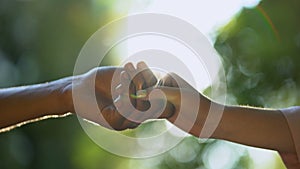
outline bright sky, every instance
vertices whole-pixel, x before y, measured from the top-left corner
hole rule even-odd
[[[188,22],[197,28],[213,43],[215,34],[214,33],[219,27],[224,25],[229,22],[231,18],[235,15],[244,7],[250,8],[256,6],[261,0],[191,0],[184,1],[180,0],[149,0],[148,2],[144,0],[132,0],[133,3],[130,4],[130,10],[129,14],[141,13],[145,12],[166,14],[178,17]],[[200,73],[200,77],[196,77],[196,81],[200,81],[205,86],[198,87],[199,91],[211,83],[210,79],[205,74],[205,72],[198,62],[189,60],[192,56],[192,54],[177,43],[167,39],[157,39],[158,37],[146,35],[148,36],[133,38],[128,40],[125,46],[127,50],[127,57],[129,57],[138,51],[147,49],[147,45],[152,44],[151,47],[157,49],[165,50],[175,55],[185,56],[186,63],[193,68],[198,69]],[[265,168],[267,163],[269,165],[271,162],[266,163],[266,161],[274,160],[274,153],[272,152],[249,149],[250,155],[254,160],[256,168]],[[128,3],[125,1],[121,1],[116,10],[124,10],[124,5],[128,7]],[[142,43],[147,40],[148,43]]]
[[[115,9],[119,12],[125,12],[121,10],[129,9],[129,15],[139,13],[159,13],[171,15],[179,18],[191,24],[204,34],[210,42],[214,42],[215,30],[229,22],[231,18],[235,15],[244,7],[253,7],[257,5],[260,0],[193,0],[184,1],[180,0],[132,0],[130,4],[128,1],[119,1]],[[213,83],[216,74],[212,75],[207,72],[207,68],[204,66],[215,67],[217,73],[220,65],[219,64],[209,65],[202,64],[195,60],[196,56],[181,45],[172,41],[171,39],[166,39],[165,37],[149,36],[146,35],[142,37],[130,38],[118,45],[118,48],[122,50],[123,63],[128,61],[135,62],[134,60],[128,59],[133,55],[144,50],[153,49],[157,49],[168,52],[180,59],[188,67],[195,77],[191,78],[196,82],[193,86],[199,90],[203,90]],[[189,83],[193,83],[181,73],[171,70],[186,79]],[[148,63],[156,60],[153,58],[145,62]],[[156,59],[157,63],[162,60]],[[169,62],[164,63],[171,63],[170,59]]]
[[[257,5],[260,0],[189,0],[185,1],[181,0],[148,0],[148,4],[146,0],[134,0],[130,7],[130,13],[149,12],[169,14],[170,15],[176,16],[187,21],[197,27],[201,32],[207,36],[215,30],[218,26],[226,24],[232,17],[240,11],[242,7],[253,7]]]

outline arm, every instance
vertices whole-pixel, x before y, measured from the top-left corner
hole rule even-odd
[[[263,109],[251,107],[233,106],[225,106],[221,120],[212,137],[218,139],[223,139],[247,145],[286,152],[296,153],[291,133],[287,122],[282,112],[278,110]],[[200,105],[198,111],[198,115],[191,129],[186,131],[195,136],[199,137],[203,127],[211,105],[222,108],[224,105],[213,102],[201,94],[199,94],[199,103],[194,103],[193,98],[197,91],[193,89],[188,90],[171,87],[159,87],[155,89],[163,91],[166,96],[168,101],[172,103],[175,107],[176,113],[168,119],[171,122],[177,121],[177,126],[185,131],[186,124],[194,120],[189,117],[191,112],[193,111],[193,105]],[[179,109],[183,115],[181,115],[181,119],[177,119],[179,116]],[[150,88],[149,94],[152,90]]]
[[[13,128],[20,125],[27,123],[31,121],[36,121],[42,119],[64,115],[71,110],[70,93],[64,91],[63,89],[72,83],[72,78],[66,78],[60,80],[47,83],[28,86],[3,89],[0,90],[0,106],[1,110],[0,115],[0,131],[5,131]]]
[[[282,112],[278,110],[260,109],[260,108],[236,106],[225,106],[221,120],[216,129],[211,137],[218,139],[222,139],[252,146],[276,150],[283,152],[290,152],[295,153],[295,149],[292,136],[287,122]],[[167,119],[173,123],[176,121],[178,127],[195,136],[199,137],[211,106],[220,107],[220,110],[224,105],[217,103],[215,103],[193,89],[192,90],[182,89],[171,87],[159,87],[155,88],[163,91],[166,96],[168,101],[174,105],[176,113],[171,117]],[[192,105],[199,105],[198,114],[195,122],[190,130],[187,130],[187,124],[195,120],[190,115],[194,109]],[[196,91],[200,99],[194,99]],[[153,96],[157,99],[162,96]],[[184,114],[179,116],[179,111]],[[199,100],[199,103],[195,103],[195,100]],[[152,90],[150,88],[149,94]]]
[[[84,74],[76,76],[64,78],[53,82],[28,86],[4,89],[0,89],[0,132],[9,130],[26,123],[40,120],[52,117],[58,117],[66,115],[69,112],[76,114],[81,117],[88,120],[99,124],[110,129],[123,130],[129,128],[137,127],[142,121],[153,117],[153,114],[146,117],[139,117],[140,121],[131,121],[127,118],[130,116],[140,116],[140,113],[133,111],[128,112],[125,116],[116,109],[115,105],[116,101],[113,97],[113,92],[117,93],[119,83],[130,82],[130,78],[124,78],[125,73],[122,67],[98,67],[100,68],[95,68]],[[156,83],[156,78],[150,78],[145,82],[143,82],[143,86],[148,87]],[[151,71],[146,68],[148,67],[141,66],[143,73],[151,77],[155,77]],[[134,103],[127,103],[140,107],[144,107],[143,103],[138,104]],[[130,85],[130,92],[134,91],[134,86]],[[92,104],[95,99],[97,101],[97,105]],[[131,64],[124,66],[133,68]],[[73,103],[74,97],[77,102]]]
[[[296,147],[299,142],[300,138],[299,132],[300,128],[298,121],[300,118],[300,107],[289,108],[282,111],[250,107],[236,106],[225,106],[214,102],[204,96],[187,83],[186,81],[177,75],[171,73],[164,77],[158,87],[147,89],[147,96],[141,99],[148,100],[151,92],[151,99],[164,99],[161,94],[155,95],[153,91],[155,89],[161,90],[165,95],[168,101],[175,107],[174,114],[166,119],[172,122],[178,127],[195,136],[199,137],[202,130],[211,105],[212,105],[216,108],[224,109],[222,118],[212,136],[212,138],[229,140],[235,142],[252,146],[276,150],[278,150],[281,156],[288,168],[300,168],[300,165],[297,158],[297,151],[300,152],[300,146]],[[198,114],[195,121],[195,117],[190,115],[195,109],[193,105],[201,105],[196,112]],[[192,128],[186,127],[188,123],[193,123]],[[178,116],[180,112],[182,115]]]
[[[287,120],[281,110],[276,110],[238,106],[227,106],[216,103],[204,96],[187,83],[184,79],[173,73],[172,73],[165,76],[161,81],[160,86],[147,89],[147,96],[142,99],[149,100],[149,94],[152,92],[151,99],[158,99],[162,100],[164,98],[159,94],[157,95],[152,91],[157,89],[162,91],[165,95],[167,99],[175,108],[175,112],[172,116],[167,118],[167,119],[178,127],[195,136],[199,137],[206,120],[209,111],[212,106],[221,110],[224,108],[222,118],[212,136],[214,138],[227,140],[247,145],[276,150],[284,152],[296,153],[292,135]],[[196,117],[192,115],[195,110],[197,114]],[[191,128],[189,127],[189,123],[193,123]],[[300,113],[300,109],[298,106],[298,113]]]
[[[248,107],[226,106],[224,112],[222,119],[219,126],[215,132],[215,137],[239,143],[257,147],[276,150],[281,152],[285,152],[296,153],[293,140],[292,135],[290,131],[289,126],[282,112],[278,110],[259,109],[259,108]]]
[[[216,103],[204,96],[187,83],[184,79],[175,74],[168,74],[163,80],[162,86],[156,88],[164,92],[168,101],[172,103],[175,106],[176,112],[173,116],[167,119],[171,122],[177,121],[177,126],[195,136],[199,137],[211,106],[224,108],[223,114],[221,120],[212,136],[214,138],[227,140],[247,145],[276,150],[283,152],[295,153],[296,152],[291,131],[290,130],[289,125],[282,111],[276,110],[258,108],[241,106],[226,106]],[[193,112],[194,108],[189,105],[199,105],[198,113],[196,121],[190,116],[190,112]],[[195,121],[192,128],[190,130],[186,130],[187,123],[191,122]],[[180,108],[183,115],[179,116],[183,119],[177,119]],[[149,89],[148,94],[153,90],[154,89]],[[298,113],[300,113],[300,109],[298,106]],[[198,103],[194,102],[198,99]]]

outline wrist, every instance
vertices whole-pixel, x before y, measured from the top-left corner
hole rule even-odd
[[[214,139],[220,138],[220,131],[224,129],[222,129],[221,121],[224,108],[225,105],[215,102],[205,96],[200,94],[201,99],[200,101],[200,105],[198,113],[197,123],[198,133],[199,137],[204,138],[216,138]]]
[[[74,109],[72,97],[72,81],[73,77],[69,77],[61,79],[51,82],[50,81],[50,86],[53,88],[57,102],[58,108],[57,115],[61,115],[69,112],[74,113]]]

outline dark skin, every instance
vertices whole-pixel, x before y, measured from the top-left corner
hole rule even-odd
[[[115,99],[115,104],[119,109],[123,111],[123,115],[124,113],[128,119],[132,119],[135,122],[139,124],[148,119],[159,118],[166,118],[172,116],[173,111],[174,107],[169,103],[166,104],[165,110],[161,114],[160,111],[164,106],[160,100],[155,100],[150,103],[150,101],[146,100],[139,99],[135,97],[136,91],[149,88],[155,86],[158,80],[153,73],[143,61],[137,64],[136,69],[132,63],[129,63],[124,66],[124,73],[122,73],[121,78],[122,79],[120,85],[116,88],[117,92],[120,96],[118,99]],[[129,93],[128,91],[129,88]]]
[[[131,82],[131,79],[124,79],[124,68],[120,67],[98,67],[100,68],[95,68],[84,74],[76,76],[61,79],[51,82],[42,84],[4,89],[0,89],[0,106],[1,110],[0,127],[0,131],[6,131],[27,123],[53,117],[58,117],[67,115],[70,112],[88,120],[98,123],[98,124],[111,129],[122,130],[129,128],[133,128],[139,125],[143,121],[134,122],[129,120],[120,113],[116,108],[114,104],[114,99],[112,96],[112,92],[116,91],[117,85],[123,82]],[[131,104],[135,107],[142,109],[147,107],[148,102],[134,99],[131,99]],[[144,88],[152,86],[158,82],[156,78],[146,81],[145,79],[142,84]],[[141,74],[137,75],[138,79],[144,76],[154,76],[151,71],[145,69]],[[130,89],[129,94],[134,93],[138,85],[135,79],[134,82],[130,84]],[[75,108],[72,95],[74,91],[80,95],[79,99]],[[91,103],[94,98],[91,91],[95,91],[98,108],[94,107]],[[128,116],[132,116],[139,115],[137,111],[130,111]],[[148,117],[139,117],[144,120],[152,118],[154,117],[150,115]],[[169,116],[167,112],[158,118],[163,118]],[[101,112],[103,118],[99,117]],[[114,80],[113,82],[113,76],[115,76]]]
[[[251,146],[274,150],[278,151],[284,163],[288,169],[300,169],[300,164],[296,152],[291,134],[286,120],[281,111],[277,110],[269,110],[250,107],[225,106],[222,118],[218,126],[215,131],[211,136],[213,138],[231,141]],[[206,119],[210,104],[219,105],[204,96],[187,83],[185,80],[175,74],[170,73],[163,78],[159,86],[147,89],[147,94],[151,93],[155,89],[159,89],[164,93],[169,104],[170,102],[174,107],[174,115],[167,118],[170,122],[174,122],[178,116],[180,108],[184,110],[179,113],[184,113],[183,118],[179,119],[179,123],[175,124],[181,129],[185,130],[185,125],[194,120],[189,118],[189,114],[191,106],[184,106],[185,104],[189,105],[193,105],[193,98],[199,94],[200,100],[199,114],[192,128],[186,131],[199,138],[204,123]],[[155,96],[151,99],[163,99],[160,94]],[[146,96],[143,100],[148,100],[148,96]],[[298,111],[300,114],[300,108],[298,107]],[[179,85],[182,88],[178,88]]]
[[[200,116],[197,119],[197,123],[191,130],[186,131],[198,137],[203,123],[206,118],[207,106],[214,103],[199,93],[181,78],[173,74],[168,75],[162,79],[157,88],[164,92],[168,99],[166,107],[161,107],[159,98],[151,104],[147,99],[138,99],[127,97],[130,100],[113,98],[112,91],[126,95],[136,94],[137,90],[149,88],[147,92],[151,92],[157,80],[151,70],[143,63],[135,69],[132,64],[127,64],[125,68],[117,67],[102,67],[93,69],[82,75],[62,79],[48,83],[29,86],[4,89],[0,89],[0,106],[1,110],[0,129],[3,132],[28,122],[35,121],[51,117],[63,116],[70,112],[109,128],[120,130],[137,127],[144,120],[152,118],[166,118],[173,123],[178,116],[178,111],[181,107],[181,94],[195,96],[196,92],[203,102],[200,105],[206,105],[199,109]],[[271,110],[272,114],[265,110],[251,108],[231,107],[226,107],[224,114],[219,126],[212,136],[214,138],[224,139],[248,145],[265,148],[273,149],[279,151],[284,162],[289,169],[298,169],[300,166],[290,134],[285,120],[280,112],[276,110]],[[92,108],[91,101],[93,99],[91,93],[86,93],[84,89],[90,89],[95,90],[98,105],[101,112]],[[76,91],[82,91],[80,97],[80,103],[75,111],[72,95],[72,89]],[[125,117],[117,110],[115,104],[126,103],[123,106],[126,115]],[[150,105],[154,112],[146,115],[146,117],[141,115],[138,110],[148,110]],[[184,130],[184,122],[189,122],[189,115],[184,115],[179,126]],[[124,92],[122,87],[127,86],[130,90]],[[127,120],[132,116],[136,117],[136,121]],[[269,135],[273,130],[277,131],[277,135]],[[238,121],[236,117],[242,112],[243,114]],[[114,73],[116,76],[117,81],[112,81]],[[132,109],[128,104],[132,104],[137,110]],[[256,119],[256,125],[253,125],[253,119]],[[189,106],[182,108],[188,111]],[[262,124],[269,127],[261,127],[260,124]],[[100,112],[103,118],[98,117]],[[257,131],[261,133],[257,137]],[[251,138],[246,138],[249,136],[256,136]],[[243,126],[239,124],[242,120]],[[269,137],[276,137],[270,140]],[[157,112],[162,112],[162,114],[157,114]],[[248,133],[253,131],[253,135]],[[140,73],[136,74],[137,69]],[[189,103],[194,99],[190,99]],[[237,125],[241,127],[236,128]]]

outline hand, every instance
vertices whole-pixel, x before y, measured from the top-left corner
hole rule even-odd
[[[136,99],[132,99],[126,102],[126,99],[122,99],[125,105],[116,107],[120,101],[117,94],[128,95],[135,94],[135,91],[143,88],[147,88],[156,84],[157,80],[150,69],[144,69],[143,65],[139,67],[144,70],[134,78],[130,71],[132,68],[136,71],[132,65],[128,64],[124,67],[129,71],[125,72],[123,67],[105,67],[95,68],[86,73],[85,74],[73,77],[73,83],[64,90],[71,91],[73,87],[73,100],[76,101],[70,105],[72,105],[71,112],[75,113],[83,118],[99,124],[107,128],[119,130],[123,130],[129,128],[135,128],[142,122],[147,119],[154,118],[154,114],[141,114],[139,110],[144,110],[150,107],[149,101],[145,101]],[[139,80],[144,76],[148,76],[147,80],[143,79],[143,81]],[[137,110],[129,109],[129,107],[137,107]],[[97,108],[94,103],[95,97],[98,104],[97,103]],[[154,108],[158,109],[158,103]],[[133,121],[129,119],[140,119]],[[127,84],[126,90],[123,90]],[[165,115],[161,115],[162,118]]]
[[[119,112],[115,107],[112,92],[115,92],[117,85],[121,83],[123,75],[123,68],[119,67],[98,67],[100,68],[95,68],[84,74],[79,76],[73,77],[73,82],[71,86],[69,86],[67,90],[71,91],[73,86],[73,98],[76,102],[73,103],[77,105],[75,105],[71,108],[71,112],[75,113],[83,118],[99,124],[103,126],[111,129],[122,130],[129,128],[133,128],[139,125],[137,123],[130,121]],[[95,107],[94,101],[95,97],[99,107]]]
[[[41,118],[47,118],[55,116],[62,116],[69,112],[75,113],[83,118],[99,124],[108,128],[113,128],[119,130],[136,127],[138,123],[130,122],[117,111],[113,103],[112,94],[116,87],[122,79],[120,79],[123,69],[118,67],[101,67],[99,68],[95,68],[84,74],[76,76],[60,79],[52,82],[29,86],[12,88],[1,91],[0,103],[0,107],[4,110],[1,117],[2,121],[0,121],[0,129],[4,127],[10,127],[16,124],[27,122]]]
[[[132,123],[128,123],[124,117],[117,111],[113,103],[111,91],[117,86],[111,82],[113,82],[113,76],[120,79],[120,76],[123,69],[118,67],[98,67],[100,68],[95,68],[84,74],[79,76],[73,77],[73,82],[68,90],[73,90],[72,94],[73,94],[74,105],[71,110],[71,112],[75,113],[83,118],[99,124],[105,127],[120,130],[134,127],[138,124]],[[98,106],[99,107],[95,107],[94,102],[95,96]],[[128,125],[126,126],[122,126],[125,121]]]
[[[154,90],[161,90],[165,95],[168,101],[175,107],[175,111],[173,115],[167,119],[173,123],[178,127],[185,131],[190,133],[196,136],[199,136],[204,123],[211,104],[211,101],[200,93],[195,89],[187,82],[175,73],[170,73],[163,78],[160,83],[158,87],[148,89],[148,93],[150,93]],[[160,95],[153,94],[153,99],[162,99]]]
[[[152,109],[150,114],[154,114],[163,112],[161,117],[166,117],[170,122],[174,123],[180,128],[195,135],[195,134],[199,135],[207,115],[208,109],[209,111],[210,101],[202,95],[184,80],[177,75],[173,73],[167,75],[159,82],[158,86],[149,88],[147,90],[147,96],[143,98],[139,98],[139,100],[149,101],[149,94],[152,93],[152,106],[155,103],[159,105],[163,102],[166,102],[161,94],[162,93],[157,92],[157,89],[163,92],[167,98],[167,105],[165,109]],[[137,77],[138,81],[142,82],[146,79],[152,79],[144,73],[143,78]],[[130,70],[125,67],[125,71],[130,74],[129,72],[134,72],[134,69]],[[198,106],[201,99],[201,110]],[[145,64],[144,69],[149,69]],[[199,110],[202,112],[198,115]],[[138,85],[138,82],[135,83]]]
[[[137,63],[137,68],[134,67],[132,63],[127,63],[124,67],[125,72],[122,75],[121,79],[123,79],[120,84],[117,88],[118,98],[115,102],[118,108],[122,110],[130,120],[135,122],[140,123],[148,119],[159,118],[163,118],[170,117],[173,112],[173,107],[170,103],[164,104],[158,100],[151,102],[148,100],[142,100],[137,92],[156,85],[157,79],[153,73],[144,62]],[[162,114],[160,110],[165,110]]]

